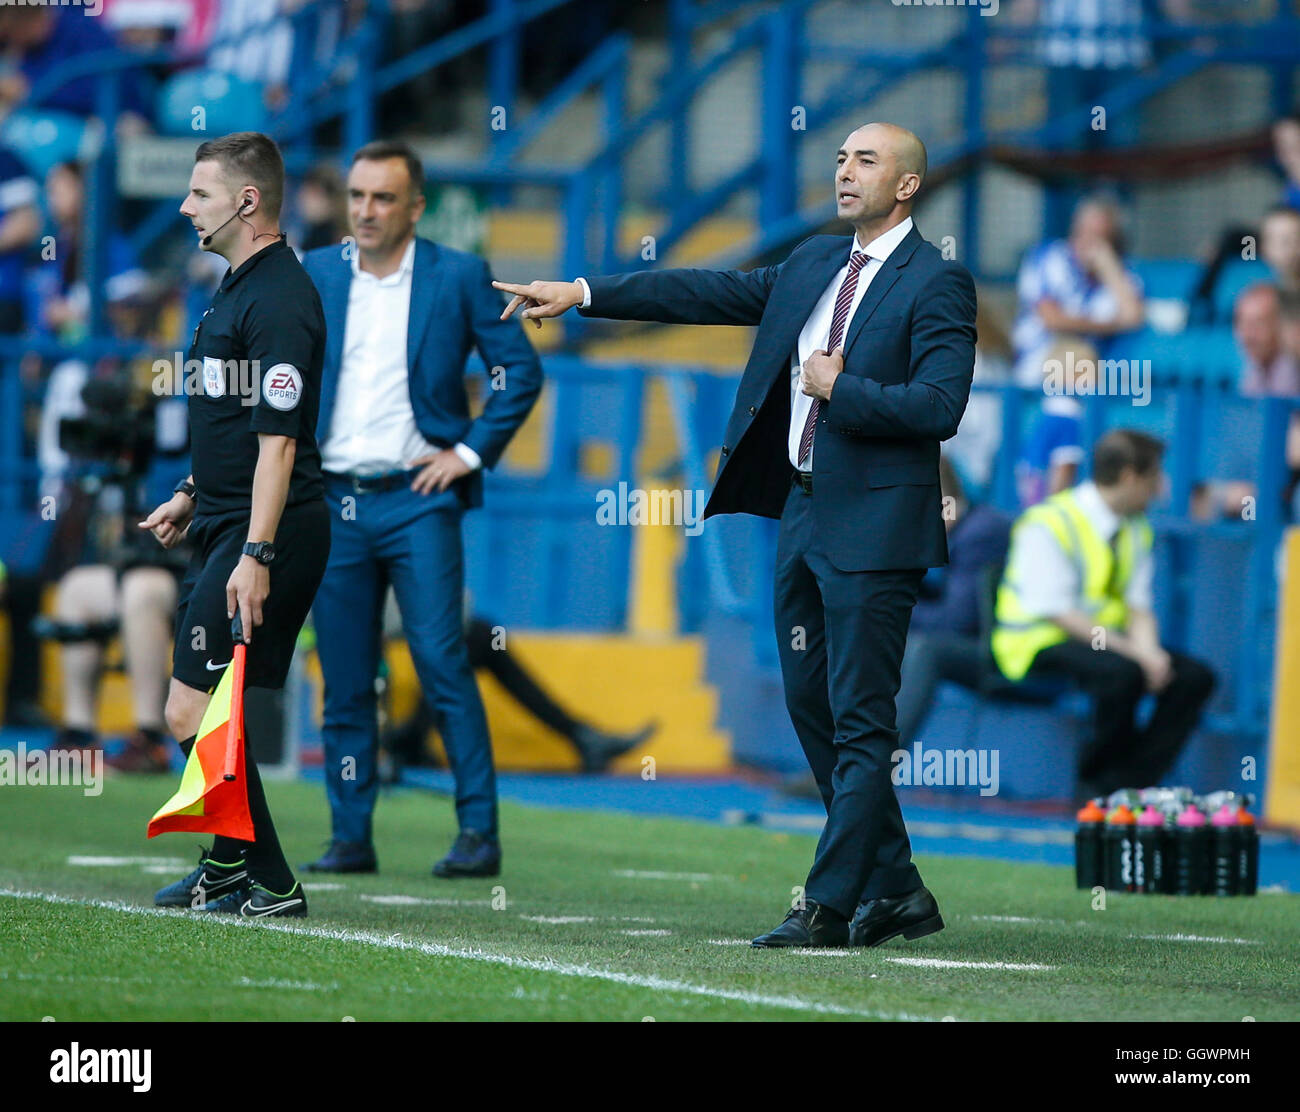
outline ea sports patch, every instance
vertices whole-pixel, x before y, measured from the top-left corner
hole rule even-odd
[[[293,365],[282,363],[271,367],[263,379],[263,396],[266,403],[279,410],[288,411],[296,407],[302,396],[302,375]]]
[[[209,397],[218,398],[224,396],[226,389],[226,385],[223,361],[216,357],[208,356],[203,358],[203,381],[204,391]]]

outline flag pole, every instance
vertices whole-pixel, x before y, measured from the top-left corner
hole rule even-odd
[[[236,769],[239,742],[243,727],[243,696],[246,649],[244,641],[240,614],[237,610],[232,623],[233,654],[231,666],[233,670],[230,718],[228,722],[223,777],[226,782],[233,782],[236,778]]]

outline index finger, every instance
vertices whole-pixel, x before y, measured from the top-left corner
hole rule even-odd
[[[528,284],[507,283],[497,280],[493,280],[492,284],[494,288],[517,295],[527,295]]]

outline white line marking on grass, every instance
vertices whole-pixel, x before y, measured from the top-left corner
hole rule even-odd
[[[86,867],[120,867],[137,865],[148,866],[167,866],[168,871],[186,865],[185,859],[176,857],[144,856],[102,856],[72,855],[66,858],[66,865]]]
[[[524,915],[520,914],[519,918],[531,922],[554,925],[565,925],[596,922],[595,917],[587,916],[560,916]]]
[[[633,937],[654,936],[670,936],[673,932],[668,929],[626,929],[619,932],[622,934]]]
[[[448,898],[424,898],[401,894],[358,894],[361,900],[386,906],[490,906],[491,900],[464,900]]]
[[[722,946],[739,945],[750,945],[750,939],[708,939],[708,944]]]
[[[1140,935],[1130,935],[1129,938],[1139,938],[1145,940],[1184,942],[1200,942],[1257,945],[1263,942],[1256,940],[1232,937],[1202,936],[1177,933],[1165,935],[1158,934]]]
[[[304,889],[311,891],[332,891],[344,889],[345,885],[335,882],[323,882],[311,881],[309,882],[302,882]]]
[[[852,1016],[895,1021],[933,1021],[931,1017],[859,1008],[795,997],[721,988],[649,975],[627,973],[543,958],[533,959],[478,950],[459,949],[443,944],[402,939],[399,935],[354,930],[298,926],[279,920],[253,919],[219,916],[196,918],[185,911],[153,908],[113,901],[76,898],[55,893],[0,888],[1,897],[94,908],[156,918],[181,919],[210,924],[210,929],[250,929],[413,952],[428,956],[484,962],[513,969],[606,982],[656,992],[731,1001],[763,1007],[821,1014]]]
[[[968,917],[972,921],[1002,922],[1028,924],[1059,924],[1065,920],[1047,918],[989,915],[973,915]]]
[[[1033,963],[985,962],[900,956],[898,957],[885,957],[886,961],[897,964],[917,967],[955,969],[955,968],[1024,971],[1052,971],[1058,967]]]
[[[336,981],[324,985],[311,982],[298,982],[280,979],[253,980],[247,977],[240,977],[233,982],[237,987],[254,988],[269,988],[308,991],[331,991],[338,990],[340,986]]]
[[[639,870],[621,869],[612,871],[615,876],[637,879],[703,881],[713,880],[715,875],[700,873],[678,872],[668,872],[648,870]]]

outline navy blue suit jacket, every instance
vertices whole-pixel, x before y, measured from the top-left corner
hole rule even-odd
[[[946,564],[947,550],[938,474],[939,443],[955,435],[968,399],[974,364],[976,298],[973,280],[965,267],[944,258],[913,226],[873,278],[846,330],[844,368],[822,408],[813,455],[813,513],[819,541],[831,563],[845,571],[921,568]],[[780,518],[793,478],[787,445],[790,419],[790,366],[802,330],[815,305],[849,257],[851,237],[818,235],[801,242],[784,262],[746,272],[674,269],[588,279],[592,302],[583,315],[689,324],[758,325],[755,340],[725,433],[719,472],[704,514],[743,513]]]
[[[531,409],[543,383],[541,365],[517,318],[501,321],[503,298],[491,285],[492,275],[485,260],[418,237],[413,267],[407,339],[408,390],[417,428],[429,442],[444,449],[462,441],[481,457],[484,469],[494,466]],[[322,445],[329,432],[338,387],[352,269],[340,246],[327,246],[307,253],[303,262],[320,295],[327,325],[326,345],[317,436]],[[477,350],[487,368],[504,367],[504,373],[496,377],[502,388],[489,388],[482,413],[472,420],[465,383],[466,362],[471,350]],[[466,505],[476,506],[482,503],[482,472],[474,471],[456,484]]]

